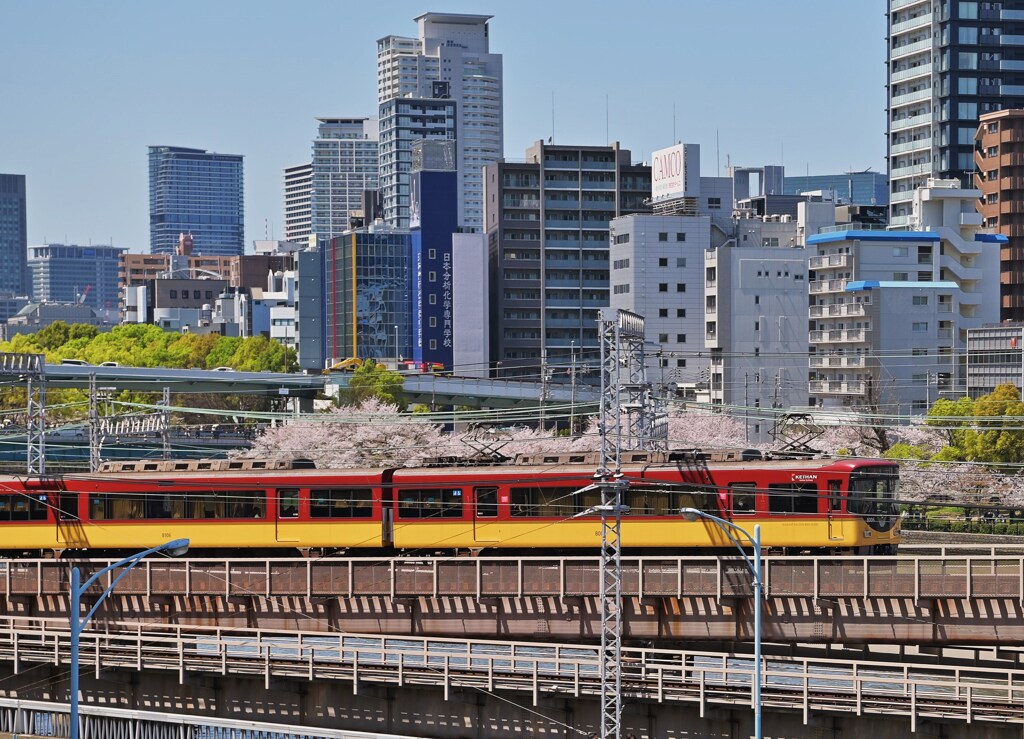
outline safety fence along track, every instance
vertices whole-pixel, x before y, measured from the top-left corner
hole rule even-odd
[[[530,695],[535,706],[543,695],[595,697],[600,689],[598,648],[555,644],[238,629],[107,622],[101,631],[88,631],[82,636],[81,664],[98,672],[105,669],[176,672],[180,683],[193,674],[252,676],[269,688],[272,678],[350,682],[356,694],[361,684],[419,685],[442,689],[447,701],[450,689],[508,690]],[[1024,724],[1024,670],[959,668],[930,665],[771,656],[764,659],[762,698],[766,707],[802,711],[805,724],[812,712],[908,716],[913,731],[919,718]],[[699,705],[701,715],[712,704],[750,705],[753,661],[747,656],[702,651],[624,648],[622,670],[624,696],[654,702],[687,702]],[[13,664],[16,672],[38,663],[66,664],[70,636],[62,620],[4,617],[0,619],[0,658]]]
[[[600,564],[596,557],[536,557],[499,559],[484,557],[400,557],[392,558],[326,558],[145,560],[117,586],[122,595],[351,597],[466,597],[471,598],[596,596],[600,591]],[[883,557],[765,557],[764,570],[766,597],[855,598],[894,597],[915,599],[936,598],[1005,598],[1024,604],[1024,552],[968,554],[949,553]],[[639,597],[750,597],[752,588],[746,564],[735,557],[656,557],[624,557],[622,594]],[[0,596],[62,595],[68,592],[70,566],[80,566],[83,580],[113,560],[25,560],[0,561]],[[113,573],[98,585],[110,584]]]

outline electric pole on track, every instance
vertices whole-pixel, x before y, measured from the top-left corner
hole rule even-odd
[[[621,515],[629,510],[623,505],[623,495],[628,485],[621,472],[621,452],[625,449],[665,449],[667,445],[667,417],[647,380],[644,357],[645,325],[643,315],[604,307],[599,315],[599,336],[601,344],[601,402],[599,430],[601,441],[601,463],[594,480],[601,493],[601,504],[598,510],[602,518],[600,577],[601,621],[601,739],[621,739],[622,691],[621,671],[622,603]]]

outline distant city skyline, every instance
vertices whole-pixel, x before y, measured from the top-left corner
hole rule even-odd
[[[529,0],[513,5],[496,2],[392,2],[385,5],[346,5],[320,0],[285,6],[259,1],[226,0],[212,5],[186,0],[169,7],[112,0],[97,9],[61,0],[50,3],[13,2],[5,7],[0,37],[0,64],[23,71],[0,78],[0,97],[8,114],[0,118],[0,171],[27,175],[29,242],[110,243],[137,251],[148,249],[147,147],[162,144],[236,153],[245,156],[245,240],[284,236],[282,169],[307,161],[316,117],[373,116],[376,112],[376,41],[392,33],[413,33],[415,17],[427,11],[491,14],[490,49],[503,55],[505,72],[505,156],[515,160],[535,140],[583,146],[618,141],[639,161],[676,140],[702,144],[705,175],[714,174],[728,165],[784,164],[789,175],[885,169],[885,5],[881,2],[850,6],[799,0],[771,4],[748,0],[714,3],[643,2],[629,5],[568,0],[554,4]],[[301,55],[292,45],[274,40],[303,38]]]

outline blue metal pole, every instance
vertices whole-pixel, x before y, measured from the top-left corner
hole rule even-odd
[[[160,552],[169,552],[171,556],[179,556],[187,550],[190,543],[189,539],[177,539],[132,555],[110,565],[95,573],[82,586],[79,568],[73,567],[71,571],[70,628],[71,651],[70,702],[70,724],[69,739],[79,739],[79,667],[80,635],[91,618],[103,602],[125,576],[147,556]],[[86,590],[103,575],[119,568],[123,568],[122,572],[108,585],[84,618],[80,617],[82,593]]]
[[[761,575],[761,528],[759,524],[754,526],[754,535],[752,539],[754,547],[753,567],[755,594],[754,600],[755,661],[753,696],[755,716],[755,739],[762,739],[762,706],[761,699],[762,665],[761,651],[762,641],[762,597],[763,591]]]
[[[80,574],[78,567],[73,567],[71,571],[70,633],[71,645],[70,707],[70,739],[79,739],[79,658],[80,634],[82,627],[80,620],[80,599],[81,595]]]

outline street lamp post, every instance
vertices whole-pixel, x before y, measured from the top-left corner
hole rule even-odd
[[[752,701],[754,712],[754,739],[762,739],[761,679],[762,675],[761,645],[762,641],[761,624],[761,617],[763,590],[761,572],[761,552],[760,525],[755,525],[753,535],[731,522],[695,508],[682,508],[680,512],[687,520],[694,521],[698,518],[703,518],[715,523],[738,549],[753,578],[754,590],[754,626],[755,636],[754,671],[752,693]],[[733,531],[737,532],[753,545],[753,559],[747,556],[740,541],[733,535]]]
[[[127,557],[102,569],[91,576],[84,584],[80,583],[80,570],[74,566],[71,571],[71,597],[69,618],[70,624],[71,652],[70,701],[70,739],[79,739],[79,659],[80,637],[88,622],[102,603],[128,573],[145,558],[152,554],[165,552],[170,556],[180,556],[186,552],[190,543],[189,539],[177,539]],[[104,591],[84,618],[80,619],[81,595],[103,575],[117,568],[125,568]]]

